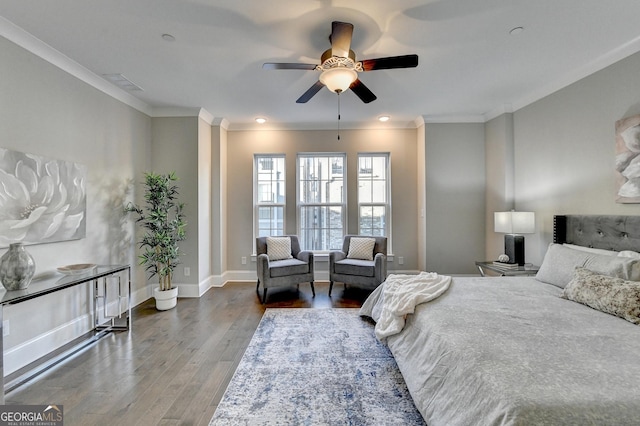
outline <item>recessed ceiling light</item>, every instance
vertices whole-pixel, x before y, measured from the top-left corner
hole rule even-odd
[[[381,115],[383,116],[379,116],[378,119],[381,122],[385,122],[389,120],[390,118],[390,116],[386,115]]]
[[[164,34],[162,34],[162,39],[168,42],[172,42],[175,41],[175,37],[173,35],[166,33]]]
[[[264,124],[267,120],[265,118],[259,117],[255,119],[256,122],[260,124]]]
[[[524,28],[520,26],[518,27],[512,28],[509,32],[510,35],[517,35],[523,32]]]

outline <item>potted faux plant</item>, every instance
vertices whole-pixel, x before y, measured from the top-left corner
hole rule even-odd
[[[153,290],[156,301],[156,308],[161,311],[176,307],[178,288],[172,285],[172,277],[174,269],[179,263],[180,252],[178,242],[186,238],[185,228],[186,224],[183,212],[184,204],[177,201],[178,189],[174,182],[178,180],[174,173],[158,174],[149,171],[145,176],[145,209],[133,203],[129,203],[124,210],[134,213],[138,216],[137,221],[145,231],[140,243],[140,248],[144,250],[143,254],[139,256],[141,265],[146,265],[146,269],[149,273],[149,277],[158,276],[159,286]]]

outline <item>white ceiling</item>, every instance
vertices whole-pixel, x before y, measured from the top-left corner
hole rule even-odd
[[[320,54],[328,48],[332,20],[354,23],[353,47],[358,60],[415,53],[419,55],[418,68],[373,71],[360,74],[360,78],[379,98],[365,105],[350,91],[340,96],[343,127],[410,126],[421,117],[426,121],[482,121],[519,108],[628,55],[640,50],[640,0],[214,0],[0,0],[0,33],[9,39],[24,38],[27,33],[97,75],[120,73],[145,90],[129,92],[150,107],[156,115],[203,108],[215,117],[227,119],[230,128],[255,128],[254,119],[259,116],[269,119],[265,127],[328,128],[337,125],[337,96],[325,88],[305,105],[294,102],[318,79],[318,71],[262,70],[263,62],[294,62],[319,63]],[[392,115],[388,124],[376,124],[376,117],[385,114]],[[525,28],[519,35],[509,35],[513,27]],[[176,41],[166,42],[161,35],[172,34]]]

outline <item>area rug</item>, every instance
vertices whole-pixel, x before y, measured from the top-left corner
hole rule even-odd
[[[359,316],[358,309],[345,308],[335,309],[276,308],[267,309],[209,425],[425,425],[424,421],[415,407],[393,357],[386,346],[375,339],[373,323]]]

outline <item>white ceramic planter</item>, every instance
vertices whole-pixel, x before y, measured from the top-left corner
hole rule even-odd
[[[169,290],[160,291],[158,286],[154,290],[154,296],[156,300],[156,308],[159,310],[168,310],[174,308],[177,304],[178,287],[175,287]]]

